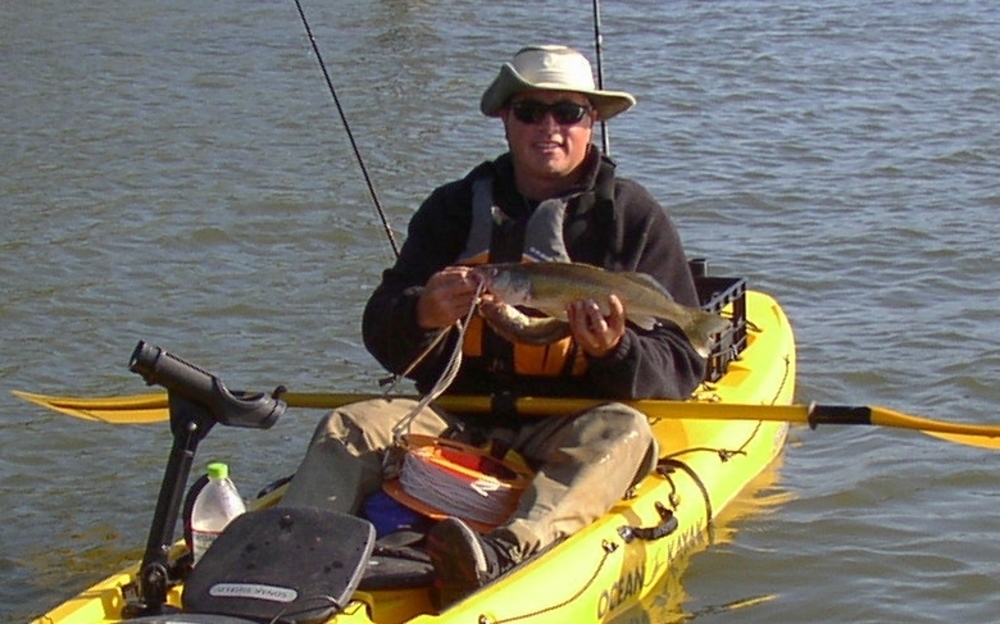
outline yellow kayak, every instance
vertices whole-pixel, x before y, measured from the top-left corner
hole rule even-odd
[[[360,584],[350,588],[347,599],[323,616],[331,623],[463,622],[484,623],[517,622],[601,622],[623,617],[660,589],[672,566],[687,549],[704,540],[714,518],[781,453],[789,423],[764,417],[754,420],[752,407],[736,420],[730,416],[713,419],[709,409],[695,413],[689,405],[733,404],[759,406],[791,405],[795,383],[795,344],[790,324],[778,303],[767,294],[739,289],[714,298],[718,308],[741,322],[713,356],[713,371],[690,402],[646,401],[661,455],[658,468],[595,524],[525,562],[482,589],[440,613],[434,610],[427,585],[384,587],[367,584],[362,571]],[[127,604],[136,600],[140,563],[85,590],[35,620],[38,624],[87,624],[122,621]],[[220,615],[178,613],[145,619],[150,622],[223,622]],[[182,607],[184,582],[171,583],[165,594],[165,607]],[[558,399],[532,399],[535,408],[556,413],[570,408]],[[252,504],[264,509],[280,498],[280,489]],[[164,557],[173,562],[187,551],[180,542]],[[236,613],[225,622],[254,621],[244,614]],[[214,593],[221,585],[208,584]]]

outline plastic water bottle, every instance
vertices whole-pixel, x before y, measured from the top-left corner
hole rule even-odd
[[[204,553],[228,524],[233,519],[246,511],[245,503],[230,478],[227,464],[216,462],[207,466],[209,481],[199,493],[193,506],[191,524],[194,564],[198,562]]]

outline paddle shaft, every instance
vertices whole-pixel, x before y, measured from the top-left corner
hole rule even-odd
[[[957,423],[920,418],[880,407],[820,405],[752,405],[725,403],[685,402],[652,399],[625,402],[654,419],[777,421],[810,425],[814,428],[819,425],[871,425],[919,431],[957,443],[1000,450],[1000,426]],[[15,395],[44,407],[79,418],[118,424],[166,422],[169,418],[166,392],[127,396],[100,398],[58,397],[14,391]],[[519,414],[539,416],[573,414],[603,402],[595,399],[544,398],[519,398],[513,406]],[[381,394],[335,393],[287,393],[279,395],[289,407],[323,409],[332,409],[360,401],[387,398]],[[438,399],[434,404],[451,411],[482,412],[492,409],[491,397],[446,395]],[[389,399],[416,399],[411,396],[396,396]]]

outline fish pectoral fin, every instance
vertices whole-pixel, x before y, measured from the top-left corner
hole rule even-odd
[[[657,324],[661,324],[659,320],[650,316],[635,316],[629,315],[629,320],[642,329],[650,332]]]
[[[672,301],[674,296],[658,281],[648,274],[639,272],[621,272],[614,275],[621,276],[642,287],[654,290]]]

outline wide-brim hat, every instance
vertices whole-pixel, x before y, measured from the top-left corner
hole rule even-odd
[[[598,111],[601,119],[606,120],[631,108],[637,102],[633,96],[625,92],[601,90],[596,88],[590,63],[583,55],[571,48],[559,45],[538,45],[522,48],[510,62],[503,64],[498,75],[482,95],[481,110],[486,116],[496,117],[514,94],[532,90],[570,91],[586,95]]]

